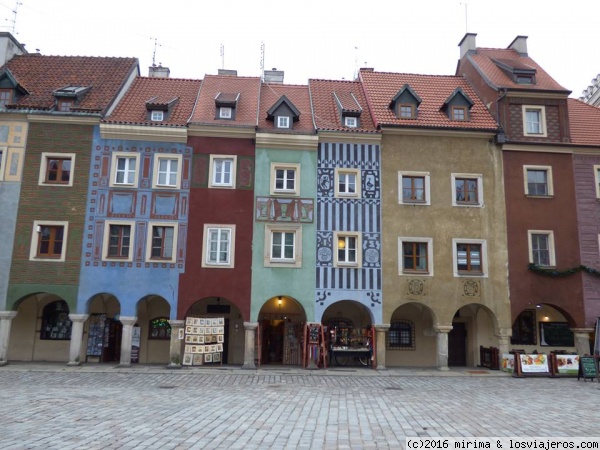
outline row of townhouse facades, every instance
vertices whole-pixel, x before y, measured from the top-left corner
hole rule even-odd
[[[479,365],[480,347],[546,352],[560,349],[589,354],[595,322],[600,315],[600,110],[573,98],[527,54],[526,37],[519,36],[505,49],[477,48],[475,34],[467,34],[460,43],[460,57],[455,76],[400,74],[361,69],[355,81],[310,79],[307,85],[284,85],[282,71],[266,71],[262,77],[243,77],[225,69],[199,80],[169,78],[167,68],[152,67],[150,77],[140,77],[137,59],[30,55],[10,34],[0,32],[0,52],[6,61],[0,69],[0,312],[0,365],[13,361],[115,362],[130,365],[134,330],[140,330],[138,362],[181,366],[184,346],[181,337],[188,318],[224,318],[222,362],[255,369],[256,364],[301,364],[307,322],[354,330],[356,339],[371,329],[377,367]]]

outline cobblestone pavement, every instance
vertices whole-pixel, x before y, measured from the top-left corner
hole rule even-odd
[[[342,372],[324,371],[244,371],[240,370],[172,371],[164,369],[143,370],[38,368],[34,369],[8,365],[0,368],[0,449],[7,449],[322,449],[359,449],[400,448],[405,437],[464,436],[600,436],[600,386],[598,382],[543,378],[520,379],[479,371],[470,372],[479,376],[428,375],[420,372],[359,370]]]

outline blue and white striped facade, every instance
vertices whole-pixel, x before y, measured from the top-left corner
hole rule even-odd
[[[380,144],[372,144],[340,142],[320,142],[317,159],[317,253],[316,273],[315,320],[320,321],[325,310],[333,303],[344,300],[351,300],[362,304],[370,311],[372,323],[382,323],[381,213],[380,172]],[[360,233],[362,244],[362,264],[358,267],[335,267],[334,252],[338,251],[334,237],[336,232]],[[336,169],[356,169],[360,171],[360,195],[356,197],[335,197]]]

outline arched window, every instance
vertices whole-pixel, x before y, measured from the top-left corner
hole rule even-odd
[[[160,317],[150,320],[149,327],[149,339],[164,340],[169,340],[171,336],[171,327],[168,321],[168,317]]]
[[[40,332],[40,339],[45,340],[70,340],[71,334],[72,323],[69,317],[69,309],[67,303],[63,300],[57,300],[46,305],[43,310],[42,319],[42,326]]]
[[[415,335],[413,322],[408,320],[397,320],[391,322],[390,328],[387,334],[387,349],[396,350],[415,350]]]

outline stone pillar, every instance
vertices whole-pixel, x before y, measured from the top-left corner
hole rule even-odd
[[[244,359],[244,363],[241,369],[256,369],[255,358],[255,339],[256,331],[258,327],[258,322],[244,322],[245,336]]]
[[[376,338],[376,368],[379,370],[387,370],[386,363],[386,334],[390,327],[390,324],[375,324]]]
[[[179,369],[183,366],[181,365],[182,359],[181,354],[182,346],[182,342],[179,337],[179,332],[184,326],[184,320],[168,320],[171,327],[170,350],[170,354],[169,363],[167,366],[168,369]]]
[[[590,347],[590,335],[594,332],[594,328],[571,328],[571,330],[574,334],[574,338],[576,350],[578,355],[582,355],[591,354]]]
[[[78,366],[81,364],[80,357],[83,334],[84,322],[90,317],[86,314],[69,314],[69,318],[72,323],[70,343],[69,358],[68,366]]]
[[[121,350],[119,367],[127,367],[131,366],[131,353],[132,341],[133,327],[137,320],[137,317],[129,317],[121,316],[119,319],[123,327],[122,327]]]
[[[9,343],[12,320],[18,313],[15,311],[0,311],[0,367],[8,364],[7,356]]]
[[[510,336],[512,336],[512,328],[498,328],[495,333],[495,335],[498,339],[499,356],[501,359],[503,354],[508,354],[509,352],[510,340]]]
[[[434,327],[437,334],[437,364],[438,370],[443,371],[449,371],[448,362],[448,333],[454,328],[451,326],[441,326],[439,325]]]

